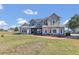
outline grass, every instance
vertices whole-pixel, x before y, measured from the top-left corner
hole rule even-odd
[[[23,34],[17,35],[12,34],[14,33],[4,32],[0,32],[0,54],[4,55],[8,54],[6,55],[15,55],[19,54],[20,55],[79,55],[79,40],[77,39],[62,39],[64,40],[60,39],[50,39],[44,38],[36,37],[32,35],[21,35]],[[4,35],[4,37],[1,37],[1,35]]]

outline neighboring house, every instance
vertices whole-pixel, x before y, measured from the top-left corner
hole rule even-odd
[[[14,28],[10,28],[9,27],[8,32],[14,32]]]
[[[42,19],[32,19],[30,22],[29,26],[26,25],[25,27],[23,26],[20,27],[21,30],[22,28],[22,27],[26,29],[27,28],[28,29],[30,34],[36,34],[49,35],[59,35],[60,33],[60,35],[64,34],[64,26],[61,26],[60,23],[60,17],[54,13],[53,14],[46,18]],[[24,33],[22,31],[19,32]],[[27,30],[26,31],[27,33]]]

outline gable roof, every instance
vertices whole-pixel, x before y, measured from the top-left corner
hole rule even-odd
[[[44,19],[33,19],[29,22],[33,21],[36,22],[39,22],[43,20]]]
[[[53,17],[57,17],[58,20],[60,20],[60,16],[59,16],[54,13],[49,16],[44,18],[39,19],[41,18],[38,19],[34,19],[30,20],[30,24],[35,24],[36,25],[38,23],[42,25],[44,22],[49,20],[53,18]]]
[[[23,24],[21,25],[23,26],[28,26],[30,24],[25,23]]]
[[[60,16],[59,16],[55,13],[51,14],[49,17],[57,16],[55,17],[60,18]]]
[[[61,17],[56,14],[54,13],[49,16],[41,19],[33,19],[29,22],[33,21],[38,22],[48,20],[48,19],[54,17],[52,16],[57,16],[55,17],[59,18]]]

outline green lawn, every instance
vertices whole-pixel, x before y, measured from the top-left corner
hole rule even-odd
[[[79,54],[79,40],[77,39],[62,39],[64,40],[58,39],[49,39],[36,37],[32,35],[15,35],[12,33],[4,32],[0,32],[0,54],[8,54],[13,55],[11,54],[17,55],[15,54],[24,55],[66,55],[75,54]],[[4,36],[5,37],[1,37],[2,33]]]

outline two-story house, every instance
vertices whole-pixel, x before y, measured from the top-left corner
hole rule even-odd
[[[43,19],[33,19],[28,23],[30,23],[29,26],[29,33],[32,34],[36,34],[49,35],[59,35],[60,33],[60,35],[64,33],[64,26],[61,26],[60,23],[60,17],[54,13],[53,14]]]

